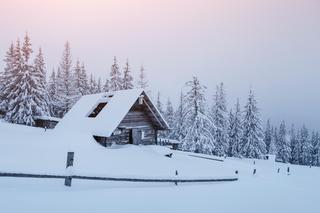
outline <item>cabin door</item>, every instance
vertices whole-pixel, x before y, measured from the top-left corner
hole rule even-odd
[[[141,138],[142,134],[141,130],[137,129],[132,129],[131,132],[132,130],[132,134],[130,134],[131,136],[130,141],[131,143],[136,145],[141,144]]]

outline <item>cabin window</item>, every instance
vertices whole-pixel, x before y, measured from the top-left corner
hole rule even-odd
[[[104,103],[99,103],[92,111],[88,116],[88,117],[95,118],[102,110],[107,104],[107,102],[102,102]]]

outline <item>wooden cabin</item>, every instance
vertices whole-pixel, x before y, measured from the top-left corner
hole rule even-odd
[[[72,131],[88,132],[97,142],[106,147],[112,144],[133,144],[137,145],[141,144],[146,145],[157,143],[157,139],[158,131],[168,130],[169,126],[161,114],[147,94],[143,90],[135,89],[130,90],[126,90],[83,96],[58,124],[57,128],[68,128]]]

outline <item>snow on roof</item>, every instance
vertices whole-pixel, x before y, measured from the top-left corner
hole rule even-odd
[[[66,131],[87,132],[93,135],[101,136],[106,137],[110,137],[113,132],[118,126],[122,120],[132,107],[139,97],[144,91],[141,89],[132,89],[130,90],[123,90],[112,92],[102,93],[82,96],[82,97],[61,120],[58,124],[55,129],[59,131]],[[98,114],[94,117],[88,117],[93,110],[97,107],[99,103],[104,103],[107,102],[107,103]],[[166,125],[167,125],[166,121],[161,117]]]
[[[61,119],[61,118],[54,117],[48,116],[35,116],[35,120],[36,119],[46,120],[59,122]]]

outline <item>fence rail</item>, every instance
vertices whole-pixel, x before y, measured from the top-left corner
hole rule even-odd
[[[201,179],[175,179],[149,178],[151,179],[145,178],[128,178],[108,177],[90,176],[70,175],[71,176],[65,175],[55,175],[41,174],[19,173],[14,173],[0,172],[0,177],[7,177],[28,178],[40,178],[59,179],[63,179],[70,178],[74,179],[91,180],[112,181],[134,182],[165,182],[178,183],[199,182],[219,182],[236,181],[239,179],[237,178],[215,178],[209,179],[211,178]]]

